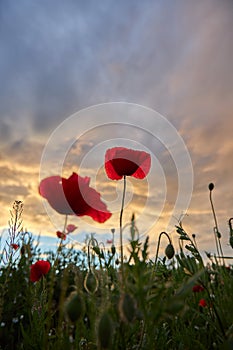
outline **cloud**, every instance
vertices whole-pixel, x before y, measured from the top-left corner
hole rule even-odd
[[[232,54],[230,4],[226,1],[220,3],[206,0],[200,7],[183,1],[165,4],[148,1],[142,4],[137,0],[133,5],[120,1],[117,5],[111,1],[98,4],[91,2],[86,5],[69,1],[65,3],[56,2],[32,4],[22,0],[20,8],[12,4],[6,6],[2,18],[3,28],[2,35],[3,57],[1,66],[4,89],[1,94],[1,116],[13,121],[25,120],[25,115],[30,115],[29,133],[31,129],[38,132],[52,131],[64,118],[82,108],[95,103],[113,100],[122,100],[145,104],[167,114],[177,126],[185,117],[197,119],[197,115],[193,116],[196,108],[201,119],[204,113],[209,116],[212,111],[209,106],[216,105],[220,95],[225,100],[232,85],[232,78],[228,71]],[[9,25],[13,19],[14,27]]]
[[[36,229],[42,224],[44,230],[52,231],[53,227],[44,216],[44,208],[39,201],[38,186],[41,155],[49,136],[60,123],[73,113],[92,104],[113,101],[135,102],[153,108],[166,116],[174,125],[182,136],[190,152],[194,171],[194,190],[188,217],[184,220],[193,222],[194,230],[208,231],[207,227],[212,227],[212,219],[208,199],[208,183],[212,181],[217,185],[214,194],[221,226],[227,233],[226,223],[227,217],[232,216],[232,175],[233,167],[231,161],[233,148],[232,135],[233,84],[232,65],[233,44],[232,39],[232,1],[207,0],[194,3],[183,1],[154,2],[149,0],[144,2],[106,1],[96,2],[56,1],[33,3],[23,0],[19,6],[10,1],[1,8],[0,32],[1,46],[0,126],[1,206],[7,209],[14,197],[25,199],[25,213],[28,223],[33,226],[33,215]],[[65,134],[57,142],[56,154],[58,158],[64,148],[69,147],[64,166],[64,174],[68,176],[70,172],[80,170],[83,176],[91,176],[93,184],[105,193],[105,199],[116,198],[116,189],[107,180],[103,173],[104,149],[129,138],[135,145],[147,147],[153,154],[154,176],[149,180],[155,184],[150,188],[154,196],[151,200],[151,213],[157,208],[164,194],[162,180],[165,176],[167,191],[164,210],[161,214],[161,228],[165,225],[166,217],[172,211],[178,188],[177,166],[171,156],[171,150],[176,148],[175,142],[166,149],[167,145],[136,128],[119,125],[113,127],[108,125],[90,129],[77,139]],[[141,183],[135,189],[134,206],[140,213],[146,186]],[[54,158],[46,170],[46,177],[56,170]],[[73,126],[78,132],[86,123],[82,120],[82,124]],[[200,243],[207,244],[208,240],[201,235]],[[151,131],[158,125],[150,123]],[[109,224],[117,225],[117,219]],[[100,116],[94,115],[93,122]],[[8,209],[3,210],[6,218]],[[131,207],[126,215],[130,216]],[[62,217],[58,225],[62,225]]]
[[[32,119],[32,128],[38,130],[46,130],[60,121],[66,116],[89,103],[92,95],[102,86],[101,91],[105,86],[105,81],[102,58],[107,46],[114,46],[112,40],[122,34],[121,26],[129,20],[129,10],[138,8],[135,6],[123,5],[126,16],[115,15],[113,3],[104,2],[106,4],[92,7],[91,3],[87,6],[69,1],[60,5],[56,2],[36,4],[30,4],[26,1],[22,1],[20,8],[11,4],[6,7],[2,15],[2,40],[3,44],[2,79],[5,83],[1,102],[2,114],[14,120],[23,118],[24,111],[29,109]],[[14,20],[14,28],[9,24]],[[111,31],[105,31],[106,26]],[[10,100],[15,102],[10,104]]]
[[[11,167],[14,167],[14,164],[25,166],[32,169],[34,168],[34,173],[35,171],[35,167],[38,168],[44,146],[43,142],[39,142],[32,137],[32,139],[26,138],[19,138],[16,141],[9,143],[4,147],[2,147],[2,152],[4,155],[5,161],[9,161],[9,159],[12,163]]]

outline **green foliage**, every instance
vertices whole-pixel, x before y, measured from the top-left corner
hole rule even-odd
[[[31,236],[26,233],[21,238],[20,254],[17,259],[9,259],[6,265],[2,264],[0,278],[0,349],[86,349],[125,349],[195,349],[230,348],[233,340],[233,326],[232,322],[233,306],[232,300],[233,280],[233,267],[222,265],[216,260],[205,265],[195,242],[180,225],[176,228],[180,242],[180,251],[173,257],[173,251],[166,251],[164,258],[155,262],[149,259],[149,236],[143,242],[139,239],[132,219],[128,259],[123,267],[116,265],[116,249],[107,250],[92,237],[84,251],[66,248],[65,244],[60,244],[57,253],[48,252],[42,257]],[[51,270],[37,282],[33,283],[29,279],[30,265],[39,259],[50,260]]]

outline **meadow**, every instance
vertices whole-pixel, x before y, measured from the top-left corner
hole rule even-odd
[[[67,224],[67,216],[71,215],[70,206],[76,215],[90,215],[95,221],[104,222],[111,215],[94,190],[89,188],[89,178],[80,178],[79,184],[83,185],[88,198],[94,199],[95,205],[99,201],[98,209],[85,200],[78,208],[68,190],[70,185],[78,191],[76,179],[78,175],[74,174],[68,179],[62,179],[63,194],[59,195],[55,189],[59,182],[58,176],[46,179],[40,184],[39,193],[48,200],[50,205],[65,218],[64,231],[57,232],[58,242],[57,251],[41,252],[40,247],[29,232],[23,231],[23,203],[16,200],[10,213],[8,239],[2,250],[0,278],[0,349],[78,349],[82,350],[101,349],[126,350],[177,349],[233,349],[233,267],[229,262],[231,258],[222,255],[221,238],[217,225],[214,230],[217,255],[208,253],[205,260],[199,251],[195,235],[186,231],[181,221],[176,225],[177,238],[179,242],[179,250],[176,254],[168,233],[160,232],[155,259],[149,258],[149,236],[141,240],[134,213],[129,224],[130,232],[129,244],[124,255],[122,240],[123,230],[124,192],[119,218],[119,225],[121,242],[119,252],[113,239],[107,247],[92,235],[88,237],[85,247],[81,250],[66,246],[66,237],[75,228]],[[119,164],[111,163],[111,159],[122,159],[118,157],[107,157],[105,163],[110,162],[106,167],[109,176],[113,178],[117,176],[126,183],[126,177],[135,175],[139,179],[145,177],[150,167],[148,155],[140,153],[135,155],[143,159],[143,164],[135,168],[136,160],[132,157]],[[229,243],[233,249],[232,219],[229,219]],[[164,253],[160,248],[161,239],[168,242]],[[61,204],[64,199],[64,193],[70,207]],[[214,185],[209,184],[210,200]],[[212,205],[215,220],[216,215]],[[55,201],[53,194],[55,190]]]
[[[26,232],[14,232],[20,222],[19,211],[23,203],[17,202],[14,206],[11,229],[20,240],[18,247],[9,246],[1,268],[0,283],[0,349],[7,349],[216,349],[233,349],[233,301],[232,297],[233,283],[233,268],[220,259],[209,255],[209,262],[205,264],[193,240],[184,230],[181,225],[176,227],[180,242],[180,252],[175,255],[172,247],[169,243],[162,257],[158,258],[156,262],[148,259],[149,238],[142,242],[135,238],[135,225],[133,219],[131,223],[132,236],[128,257],[121,266],[114,244],[108,250],[92,236],[82,251],[66,248],[66,244],[61,240],[56,253],[48,252],[41,257],[40,247],[34,244],[32,236]],[[50,262],[48,271],[42,267],[32,275],[32,266],[37,262]],[[19,258],[13,258],[20,248]]]

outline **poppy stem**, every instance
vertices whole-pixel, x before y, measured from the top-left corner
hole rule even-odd
[[[215,240],[217,252],[217,253],[220,257],[220,252],[222,256],[223,266],[225,263],[223,256],[223,253],[220,239],[221,235],[219,238],[219,231],[218,226],[217,219],[213,203],[212,196],[212,190],[210,190],[210,195],[209,195],[212,211],[215,224],[214,231]]]
[[[121,260],[122,276],[123,274],[123,233],[122,222],[124,207],[125,196],[126,190],[126,176],[125,174],[123,178],[124,180],[124,185],[123,190],[122,203],[120,215],[120,248],[121,256]]]
[[[154,263],[156,267],[156,265],[158,257],[159,250],[160,246],[160,242],[162,235],[166,235],[167,239],[168,237],[169,243],[170,244],[172,244],[171,240],[168,234],[164,231],[160,233],[158,241],[156,255],[155,259],[155,263]]]
[[[218,228],[217,220],[213,204],[212,197],[212,192],[211,190],[209,195],[210,197],[210,201],[213,215],[216,229]],[[215,242],[216,244],[217,254],[220,255],[218,245],[217,236],[216,238],[216,234],[214,231]]]
[[[68,215],[66,215],[65,218],[64,226],[63,231],[64,235],[65,233],[68,219]]]

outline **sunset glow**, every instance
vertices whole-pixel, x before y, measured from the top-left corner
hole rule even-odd
[[[0,115],[0,197],[1,211],[0,226],[2,234],[6,237],[10,210],[15,199],[24,202],[23,226],[36,237],[40,234],[44,249],[54,248],[58,240],[56,233],[64,228],[64,217],[49,206],[39,193],[39,183],[44,177],[61,176],[68,178],[73,172],[83,177],[90,177],[90,185],[98,192],[112,214],[106,222],[95,222],[89,217],[70,216],[68,222],[78,228],[69,234],[70,242],[82,244],[87,234],[95,233],[104,243],[112,239],[111,229],[116,228],[116,239],[119,239],[119,216],[122,194],[123,182],[109,179],[105,172],[105,152],[112,147],[126,147],[150,153],[151,159],[151,168],[147,178],[139,181],[133,178],[127,179],[126,207],[124,213],[124,224],[128,224],[134,212],[139,232],[150,235],[150,252],[153,257],[160,231],[169,230],[176,248],[178,237],[174,227],[181,218],[188,233],[195,234],[201,252],[207,251],[216,253],[213,237],[214,222],[210,204],[208,184],[214,182],[213,197],[225,255],[233,254],[229,243],[228,219],[233,216],[232,156],[233,150],[233,77],[232,68],[233,46],[232,36],[233,24],[232,19],[233,3],[229,1],[206,0],[202,2],[127,1],[75,2],[43,2],[34,3],[23,0],[19,4],[10,1],[1,6],[1,53],[0,70],[1,74]],[[183,178],[187,178],[187,194],[192,182],[188,183],[188,175],[193,176],[193,186],[190,205],[181,205],[173,212],[180,186],[178,172],[183,172]],[[178,137],[168,144],[170,129],[159,128],[159,115]],[[191,157],[192,173],[186,173],[187,153]],[[187,152],[183,158],[181,139]],[[174,156],[180,159],[179,169]],[[128,238],[126,230],[125,244]]]

